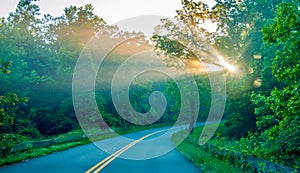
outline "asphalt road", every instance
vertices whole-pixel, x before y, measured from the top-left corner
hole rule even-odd
[[[167,140],[164,142],[152,144],[146,141],[161,135],[166,131],[158,131],[162,129],[152,129],[133,133],[125,135],[128,138],[133,139],[132,143],[122,144],[118,143],[119,137],[112,138],[97,142],[97,145],[106,145],[110,146],[111,150],[115,152],[114,155],[109,154],[99,149],[95,144],[89,144],[81,146],[33,159],[0,168],[0,173],[62,173],[71,172],[76,173],[89,172],[93,172],[97,170],[102,173],[160,173],[194,173],[201,172],[198,168],[188,161],[175,149],[161,156],[155,158],[144,160],[129,160],[123,158],[141,158],[149,156],[149,153],[158,152],[155,148],[163,148],[167,146],[172,145],[171,140],[171,135],[167,136]]]

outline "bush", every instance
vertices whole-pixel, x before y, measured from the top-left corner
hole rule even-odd
[[[12,134],[0,134],[0,156],[2,157],[6,157],[10,152],[12,148],[15,144],[16,138],[16,136]]]
[[[255,127],[255,120],[254,116],[245,115],[241,115],[236,113],[233,113],[229,115],[225,124],[226,128],[226,136],[229,137],[239,139],[243,137],[247,136],[248,132],[253,130]]]

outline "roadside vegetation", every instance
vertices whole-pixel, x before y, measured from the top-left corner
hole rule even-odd
[[[75,147],[91,143],[93,142],[91,140],[87,138],[82,138],[84,139],[77,140],[73,140],[56,144],[51,145],[43,147],[31,148],[25,149],[21,151],[12,152],[6,157],[0,159],[0,167],[2,166],[11,164],[28,160],[34,158],[42,156],[56,152],[66,150]],[[136,127],[125,130],[115,129],[115,130],[118,134],[122,135],[148,129],[163,127],[171,125],[172,124],[166,123],[162,124],[157,124],[145,126]],[[75,130],[57,136],[53,136],[46,138],[43,139],[45,140],[58,139],[66,139],[85,135],[83,131],[81,130]],[[97,137],[97,140],[103,140],[105,139],[114,137],[114,135],[110,134],[105,134]],[[29,142],[38,142],[42,139],[40,139],[36,141],[32,141],[24,140],[24,142],[22,143]]]
[[[78,146],[86,144],[91,143],[89,139],[84,139],[84,140],[69,142],[61,144],[53,145],[47,147],[35,148],[27,150],[20,152],[15,152],[10,154],[4,158],[1,158],[0,161],[0,166],[8,165],[14,163],[15,163],[42,156],[56,152],[65,150]]]
[[[195,165],[204,172],[215,172],[220,173],[241,172],[299,172],[299,168],[296,166],[292,166],[293,168],[284,166],[285,164],[274,159],[274,155],[269,155],[268,152],[272,149],[254,145],[251,140],[243,138],[239,140],[230,139],[226,138],[226,131],[228,130],[224,124],[226,123],[221,123],[212,139],[203,145],[199,145],[199,138],[204,126],[196,127],[193,134],[191,134],[179,145],[176,148],[180,153]],[[186,134],[186,130],[173,134],[172,139],[173,143],[175,144],[177,140],[182,139],[182,135]],[[275,165],[279,166],[283,169],[277,170]],[[208,125],[209,127],[216,126],[215,124],[211,124],[213,125]]]
[[[221,157],[212,153],[206,148],[199,145],[199,137],[203,129],[203,127],[196,127],[194,131],[194,133],[190,134],[181,144],[177,146],[177,150],[185,157],[189,160],[204,172],[214,173],[238,173],[242,172],[249,173],[254,171],[254,169],[249,166],[243,165],[242,161],[240,162],[234,162],[229,158]],[[173,142],[176,143],[175,141],[182,138],[181,137],[181,136],[183,132],[179,132],[175,134],[174,134],[172,138]],[[224,129],[224,124],[221,124],[218,129],[217,133],[222,132]]]
[[[300,45],[300,20],[299,1],[279,1],[275,0],[269,1],[216,1],[216,5],[211,8],[206,4],[200,1],[196,2],[192,0],[182,0],[183,8],[177,11],[176,20],[188,25],[180,30],[179,24],[164,19],[161,31],[169,30],[169,34],[163,35],[159,33],[155,36],[156,46],[162,53],[185,60],[190,59],[200,54],[203,62],[212,63],[219,56],[209,52],[205,44],[198,44],[203,42],[203,37],[211,41],[215,51],[222,54],[222,57],[228,57],[230,63],[236,68],[232,71],[227,70],[226,81],[227,91],[225,116],[227,120],[225,124],[226,130],[219,137],[210,141],[223,147],[281,164],[298,169],[300,165],[300,129],[300,99],[299,95],[300,67],[299,51]],[[206,21],[215,21],[218,27],[216,32],[211,33],[200,26]],[[181,43],[189,42],[193,46],[186,47],[181,44],[173,44],[177,41]],[[209,54],[208,58],[204,55]]]

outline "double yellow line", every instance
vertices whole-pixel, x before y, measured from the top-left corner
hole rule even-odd
[[[94,171],[93,173],[98,173],[100,171],[111,162],[123,153],[133,146],[140,142],[146,138],[150,137],[150,136],[154,135],[163,131],[166,131],[166,128],[165,130],[161,130],[151,133],[140,138],[134,141],[122,148],[117,151],[104,159],[88,170],[84,173],[91,173],[93,171]]]

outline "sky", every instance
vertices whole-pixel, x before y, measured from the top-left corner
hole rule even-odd
[[[104,19],[107,24],[116,24],[120,27],[118,28],[129,31],[144,32],[146,33],[144,29],[138,30],[132,28],[142,28],[138,26],[131,26],[134,22],[143,24],[147,22],[152,23],[151,27],[147,26],[145,28],[151,28],[159,23],[158,19],[149,20],[149,22],[147,18],[138,18],[137,21],[124,22],[124,19],[140,16],[147,15],[153,15],[173,18],[176,14],[176,10],[181,9],[181,0],[40,0],[36,3],[39,5],[41,14],[49,14],[55,17],[63,15],[63,9],[72,5],[79,6],[83,6],[86,4],[90,3],[93,5],[95,14]],[[19,0],[0,0],[0,17],[7,17],[9,13],[15,11],[17,5]],[[215,31],[215,25],[207,23],[205,28],[211,31]],[[203,0],[201,1],[211,5],[213,2],[213,0]]]
[[[90,3],[94,6],[95,10],[95,14],[102,18],[109,24],[113,24],[121,20],[132,17],[143,15],[159,15],[169,17],[175,16],[175,10],[180,9],[181,7],[180,0],[41,0],[37,3],[40,7],[41,13],[44,14],[50,13],[53,16],[59,16],[63,14],[63,9],[71,5],[82,6],[86,4]],[[0,0],[0,16],[5,17],[9,14],[7,13],[14,11],[17,5],[18,0]]]

